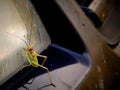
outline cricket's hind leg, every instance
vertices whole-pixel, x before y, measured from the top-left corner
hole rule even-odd
[[[35,55],[43,58],[44,58],[44,59],[41,65],[43,66],[46,60],[47,60],[47,56],[37,54]]]
[[[53,87],[57,87],[52,83],[51,75],[50,77],[50,72],[48,68],[39,64],[38,65],[38,66],[46,70],[47,70],[48,76],[50,83],[50,85],[55,86]]]

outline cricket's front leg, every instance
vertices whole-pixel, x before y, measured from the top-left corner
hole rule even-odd
[[[31,64],[29,64],[24,66],[20,69],[22,70],[27,67],[31,66]]]
[[[29,47],[33,48],[35,46],[36,42],[35,40],[34,43]]]

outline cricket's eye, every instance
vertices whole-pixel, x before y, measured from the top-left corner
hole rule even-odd
[[[33,49],[34,48],[29,48],[29,51],[32,51]]]

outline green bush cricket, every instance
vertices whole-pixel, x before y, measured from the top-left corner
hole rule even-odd
[[[27,41],[23,38],[14,34],[10,33],[8,33],[22,40],[26,45],[27,46],[23,48],[23,49],[25,53],[25,55],[23,56],[25,56],[27,61],[28,61],[29,64],[22,67],[23,70],[25,67],[31,66],[36,68],[40,67],[46,70],[47,71],[50,84],[50,85],[55,86],[52,82],[52,79],[51,78],[49,69],[47,67],[43,66],[47,58],[47,56],[41,55],[38,54],[38,52],[37,54],[33,48],[36,43],[36,41],[34,41],[34,42],[31,46],[30,41],[32,37],[32,33],[34,29],[34,27],[33,20],[34,22],[33,17],[32,13],[28,16],[31,17],[30,22],[29,20],[30,29],[29,27],[30,31],[31,32],[27,32],[29,33],[29,38],[28,36]],[[39,64],[38,62],[38,58],[36,57],[41,57],[45,59],[43,61],[42,64]]]
[[[24,68],[29,66],[36,67],[36,68],[40,67],[46,70],[47,71],[50,84],[51,85],[55,87],[56,86],[52,83],[52,79],[51,78],[49,69],[47,67],[43,66],[47,58],[47,56],[41,55],[39,55],[39,54],[35,52],[33,48],[36,43],[36,41],[31,45],[27,43],[24,39],[18,36],[11,33],[5,32],[12,35],[20,39],[25,42],[26,45],[27,46],[23,48],[23,49],[25,53],[25,55],[23,56],[25,56],[27,61],[28,61],[29,64],[22,67],[23,70]],[[40,63],[39,65],[37,57],[41,57],[45,59],[43,61],[41,65]]]

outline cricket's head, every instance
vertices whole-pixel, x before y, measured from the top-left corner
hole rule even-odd
[[[24,48],[22,48],[26,51],[32,52],[33,50],[33,48],[29,46],[28,46]]]
[[[32,52],[33,50],[33,48],[29,48],[28,51]]]

